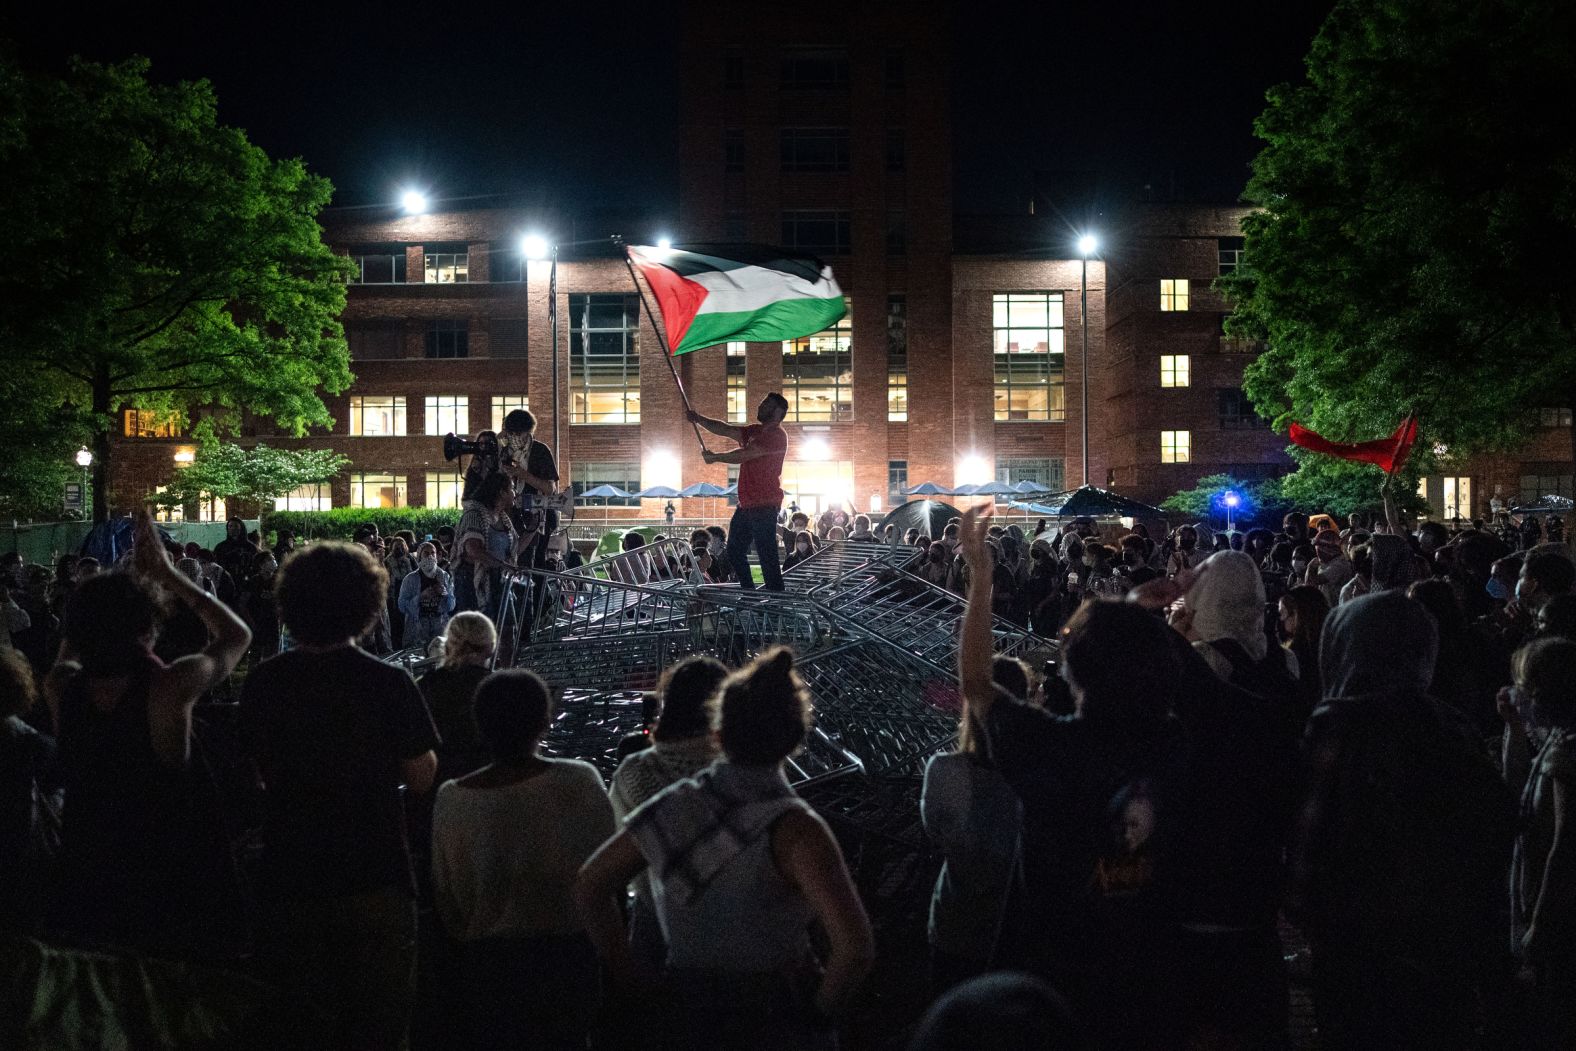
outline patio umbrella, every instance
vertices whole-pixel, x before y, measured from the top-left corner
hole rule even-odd
[[[933,482],[925,481],[904,491],[905,495],[916,496],[952,495],[950,490]]]
[[[1011,485],[997,481],[992,481],[976,488],[971,495],[986,496],[1005,496],[1018,495],[1018,491]]]
[[[967,483],[956,487],[950,491],[952,495],[961,496],[974,495],[979,491],[980,485],[973,483]]]
[[[608,484],[602,484],[580,494],[584,498],[618,498],[622,499],[631,497],[633,494],[618,487]]]
[[[674,498],[680,496],[680,492],[670,487],[658,485],[646,488],[632,495],[641,498]]]
[[[950,519],[960,517],[960,512],[949,504],[932,500],[918,500],[905,503],[894,508],[884,517],[876,528],[878,534],[888,525],[894,525],[900,538],[911,527],[934,539],[939,539],[946,524]]]
[[[1114,492],[1087,485],[1044,501],[1049,506],[1047,510],[1038,512],[1062,517],[1128,517],[1144,519],[1163,519],[1167,514],[1160,509],[1120,495]]]
[[[707,482],[697,482],[680,491],[677,495],[684,498],[705,497],[720,497],[729,495],[726,489]]]
[[[735,496],[737,493],[737,483],[731,484],[724,489],[721,495],[726,496]]]

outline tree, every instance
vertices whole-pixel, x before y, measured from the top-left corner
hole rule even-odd
[[[1162,509],[1186,519],[1198,521],[1213,519],[1223,522],[1228,518],[1224,495],[1229,492],[1237,493],[1241,501],[1230,516],[1238,523],[1277,520],[1284,513],[1278,480],[1247,481],[1225,473],[1201,477],[1193,488],[1175,493],[1161,503]]]
[[[309,174],[300,160],[271,160],[238,130],[218,124],[215,93],[206,81],[168,86],[150,83],[146,59],[105,66],[74,60],[63,80],[31,75],[0,59],[0,213],[6,214],[13,265],[0,271],[0,338],[7,348],[7,366],[46,381],[48,402],[90,434],[94,455],[93,506],[100,519],[109,512],[106,483],[113,453],[108,439],[120,408],[130,406],[168,413],[186,424],[201,415],[198,436],[235,430],[244,412],[273,420],[291,435],[332,422],[318,392],[338,393],[352,380],[339,315],[350,265],[324,245],[316,216],[332,196],[328,180]]]
[[[184,507],[213,496],[255,505],[264,505],[300,486],[323,484],[332,481],[349,463],[349,459],[330,450],[279,450],[261,444],[249,449],[230,443],[211,440],[200,446],[191,465],[178,471],[166,489],[155,501],[163,506]]]
[[[1366,440],[1389,433],[1410,410],[1419,412],[1424,448],[1443,442],[1456,457],[1520,446],[1532,428],[1531,406],[1576,404],[1576,286],[1567,273],[1576,243],[1576,120],[1563,86],[1576,81],[1576,6],[1562,0],[1339,0],[1309,50],[1305,83],[1273,89],[1255,130],[1265,142],[1244,197],[1261,209],[1245,220],[1246,264],[1220,282],[1236,307],[1227,332],[1268,342],[1268,349],[1248,368],[1243,383],[1258,412],[1282,425],[1292,417],[1337,440]],[[1306,484],[1287,479],[1288,494]]]
[[[1343,518],[1357,510],[1381,515],[1385,511],[1380,492],[1384,472],[1372,465],[1347,461],[1295,448],[1290,453],[1299,465],[1297,471],[1275,481],[1280,501],[1287,509],[1296,509],[1309,513],[1326,513]],[[1427,459],[1420,457],[1397,474],[1394,490],[1398,511],[1405,515],[1415,515],[1426,512],[1429,504],[1416,493],[1417,480]]]

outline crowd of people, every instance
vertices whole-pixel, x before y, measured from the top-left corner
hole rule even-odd
[[[212,553],[171,546],[144,515],[123,565],[62,561],[54,573],[5,558],[7,631],[1,631],[0,924],[63,947],[246,969],[290,996],[326,1047],[404,1047],[413,1024],[431,1046],[828,1048],[857,1004],[876,949],[869,920],[832,829],[791,788],[782,765],[802,744],[814,706],[787,649],[768,649],[741,670],[693,656],[663,674],[652,718],[606,785],[591,763],[543,753],[555,706],[549,686],[526,667],[496,671],[485,558],[519,564],[464,521],[450,534],[261,546],[237,519]],[[878,534],[869,518],[788,512],[771,538],[787,570],[829,543],[902,541],[917,549],[907,569],[966,600],[959,659],[960,737],[925,768],[920,818],[943,862],[929,911],[931,1011],[891,1043],[915,1047],[1272,1048],[1289,1046],[1286,924],[1304,937],[1323,1048],[1567,1047],[1576,1032],[1570,803],[1576,768],[1576,560],[1560,539],[1513,549],[1493,531],[1289,515],[1278,529],[1226,534],[1186,525],[1161,539],[1085,520],[1027,531],[970,510],[931,536]],[[696,532],[686,565],[624,545],[640,575],[729,580],[728,533]],[[996,615],[1061,643],[1041,668],[993,654]],[[419,679],[378,657],[398,645],[427,646],[438,664]],[[508,519],[507,478],[472,503]],[[228,685],[250,652],[238,696]]]

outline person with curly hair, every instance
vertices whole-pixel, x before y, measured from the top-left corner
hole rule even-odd
[[[437,768],[438,735],[418,687],[405,668],[381,662],[354,644],[383,611],[388,576],[370,553],[359,545],[323,541],[305,548],[283,563],[276,588],[280,617],[295,647],[258,665],[246,679],[240,703],[241,737],[265,791],[260,884],[266,915],[263,955],[276,980],[337,1017],[340,1030],[334,1046],[399,1047],[405,1041],[415,989],[416,901],[402,795],[424,796],[431,788]]]

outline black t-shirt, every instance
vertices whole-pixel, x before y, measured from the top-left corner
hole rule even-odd
[[[264,831],[263,880],[265,894],[286,899],[323,899],[394,886],[415,892],[400,794],[401,763],[438,747],[439,738],[417,685],[405,669],[389,665],[354,647],[324,652],[289,651],[262,663],[247,677],[241,697],[241,729],[247,750],[256,762],[267,788]]]
[[[544,443],[532,440],[526,457],[525,470],[535,477],[545,480],[558,482],[559,474],[551,450]],[[518,485],[521,494],[538,495],[538,489],[521,481]]]

